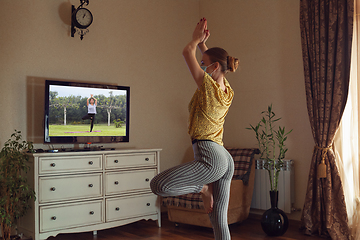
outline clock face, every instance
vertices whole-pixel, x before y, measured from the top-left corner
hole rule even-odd
[[[75,14],[75,19],[77,24],[76,25],[80,28],[86,28],[91,25],[92,21],[93,21],[93,17],[91,13],[88,9],[84,8],[81,8],[77,10]]]

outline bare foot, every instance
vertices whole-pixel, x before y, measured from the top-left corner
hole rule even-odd
[[[207,213],[211,213],[213,209],[213,187],[211,182],[210,184],[206,185],[204,185],[200,193],[203,201],[205,210]]]

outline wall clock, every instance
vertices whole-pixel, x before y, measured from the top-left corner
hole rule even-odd
[[[76,9],[74,5],[72,5],[71,26],[71,36],[72,38],[77,31],[80,36],[81,41],[82,40],[85,34],[90,31],[87,28],[92,24],[93,20],[93,16],[90,10],[86,8],[83,7],[84,4],[88,5],[89,4],[89,0],[80,0],[80,6]]]

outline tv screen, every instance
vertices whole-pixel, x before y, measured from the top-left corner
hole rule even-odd
[[[129,142],[129,112],[130,88],[125,86],[72,82],[46,80],[45,85],[45,120],[44,143],[100,143]]]

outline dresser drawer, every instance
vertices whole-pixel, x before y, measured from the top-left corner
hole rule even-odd
[[[98,170],[102,170],[102,166],[101,155],[96,155],[92,156],[77,156],[47,157],[43,157],[39,158],[39,174],[55,173],[60,172],[68,172],[85,171]]]
[[[56,201],[63,200],[67,200],[83,198],[94,197],[102,197],[102,176],[101,172],[96,174],[69,175],[64,177],[40,177],[39,182],[39,190],[38,195],[40,203]]]
[[[127,167],[148,166],[152,166],[156,164],[155,159],[155,154],[153,153],[146,153],[144,154],[131,154],[133,155],[127,154],[116,154],[105,156],[105,167],[106,169]]]
[[[153,194],[147,194],[145,195],[140,195],[132,197],[128,197],[109,199],[106,200],[106,221],[113,221],[121,219],[131,218],[133,217],[144,216],[157,213],[156,203],[157,199],[157,196]]]
[[[156,173],[156,169],[147,169],[149,170],[126,171],[110,173],[106,173],[105,182],[105,189],[106,195],[120,193],[137,191],[146,190],[150,190],[150,180],[154,177]]]
[[[43,232],[56,230],[76,227],[81,226],[87,226],[93,224],[102,223],[102,201],[94,201],[92,202],[86,202],[75,204],[61,205],[57,205],[46,207],[40,207],[40,232]]]

